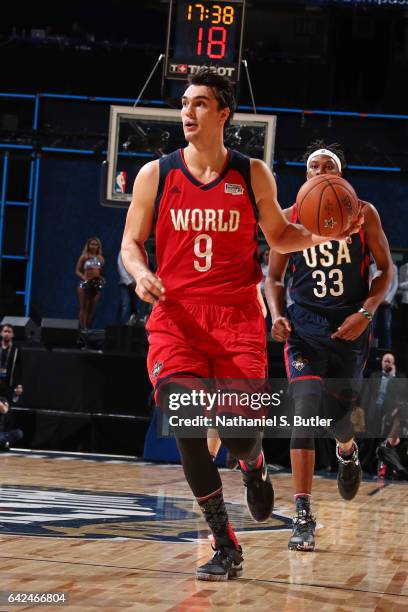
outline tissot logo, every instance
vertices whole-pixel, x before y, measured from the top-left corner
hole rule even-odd
[[[188,69],[188,68],[187,64],[179,64],[177,67],[177,72],[182,73],[186,73]]]
[[[168,71],[170,75],[183,74],[188,74],[188,75],[197,73],[203,66],[201,65],[169,63],[168,67]],[[211,66],[207,68],[209,68],[214,72],[222,76],[226,76],[230,78],[234,75],[236,69],[232,66]]]
[[[0,489],[1,500],[0,515],[1,532],[3,536],[9,534],[17,535],[59,537],[90,539],[124,539],[157,540],[171,542],[187,542],[208,537],[208,530],[200,511],[194,507],[192,499],[177,498],[151,495],[60,489],[36,488],[6,485]],[[228,512],[236,532],[265,531],[291,529],[291,518],[276,512],[267,524],[258,525],[253,522],[244,505],[238,504],[227,504]]]

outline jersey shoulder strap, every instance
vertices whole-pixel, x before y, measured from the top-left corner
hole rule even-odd
[[[177,149],[171,153],[163,156],[159,159],[159,183],[155,200],[154,205],[154,219],[157,223],[159,212],[160,202],[163,194],[165,182],[167,176],[171,170],[176,169],[181,167],[181,161],[180,150]]]
[[[230,156],[229,169],[238,171],[243,178],[246,186],[248,195],[253,208],[254,214],[257,221],[259,217],[259,213],[251,183],[251,160],[249,156],[243,154],[237,150],[231,149],[230,152]]]

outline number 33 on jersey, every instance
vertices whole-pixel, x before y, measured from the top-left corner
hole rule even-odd
[[[353,234],[351,244],[347,244],[345,240],[339,241],[330,241],[308,249],[292,254],[290,259],[293,275],[293,280],[291,290],[291,297],[297,304],[311,307],[315,310],[320,307],[324,309],[329,308],[333,309],[360,304],[366,297],[368,292],[369,270],[369,253],[365,241],[364,231],[362,230],[357,234]],[[298,223],[295,205],[292,221]]]
[[[257,236],[258,228],[257,209],[250,181],[250,159],[235,151],[229,151],[226,164],[220,175],[212,183],[202,184],[190,173],[184,161],[182,149],[160,158],[160,180],[155,205],[158,275],[163,281],[168,299],[181,300],[195,297],[204,299],[219,293],[225,298],[253,291],[254,286],[262,279],[257,252]]]

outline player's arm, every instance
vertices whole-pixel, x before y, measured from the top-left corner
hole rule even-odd
[[[122,261],[127,271],[136,280],[136,291],[140,298],[147,302],[154,303],[164,299],[165,290],[160,279],[148,269],[147,256],[144,245],[150,234],[153,226],[154,212],[154,204],[159,182],[159,161],[153,161],[142,167],[137,176],[134,183],[132,201],[128,210],[121,248]]]
[[[289,320],[284,316],[285,294],[285,286],[284,279],[289,257],[289,254],[283,254],[270,250],[268,276],[265,282],[265,295],[271,313],[272,321],[272,326],[271,333],[273,338],[278,341],[286,341],[291,331],[291,326]],[[282,211],[286,219],[290,218],[292,208]]]
[[[367,202],[363,202],[364,225],[363,228],[367,245],[376,264],[377,270],[377,275],[373,280],[370,287],[369,293],[362,307],[370,316],[374,315],[378,307],[382,302],[391,284],[393,275],[393,270],[392,259],[387,239],[382,228],[380,218],[375,208]],[[360,336],[366,329],[370,321],[368,316],[363,313],[357,312],[347,317],[340,327],[331,337],[346,340],[354,340]]]
[[[277,191],[275,179],[267,166],[263,161],[256,159],[251,159],[251,183],[259,212],[259,223],[270,248],[281,254],[299,251],[334,239],[313,234],[301,225],[295,225],[285,218],[277,199]],[[336,237],[336,240],[347,238],[350,233],[358,232],[362,222],[358,222],[346,234]]]

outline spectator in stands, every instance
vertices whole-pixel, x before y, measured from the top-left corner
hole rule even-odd
[[[366,432],[369,438],[375,441],[366,445],[366,458],[363,462],[368,462],[380,440],[386,437],[390,446],[396,446],[399,442],[399,436],[397,430],[400,426],[400,417],[402,413],[403,403],[406,398],[406,384],[403,375],[396,370],[395,356],[391,353],[385,353],[382,359],[380,371],[373,372],[370,377],[366,379],[361,398],[361,403],[365,413]]]
[[[4,397],[0,397],[0,452],[9,450],[18,441],[23,438],[23,432],[19,429],[12,429],[12,417],[8,400]]]
[[[401,442],[401,435],[403,431],[407,429],[408,423],[408,402],[403,400],[399,400],[390,414],[386,415],[384,422],[384,427],[387,437],[376,449],[376,455],[380,461],[378,468],[378,477],[385,478],[391,473],[395,473],[399,479],[408,480],[408,470],[402,463],[398,450]]]
[[[394,394],[392,391],[396,376],[396,369],[395,358],[392,353],[387,353],[382,357],[381,366],[381,371],[374,371],[367,380],[362,393],[362,403],[365,413],[366,431],[376,437],[380,437],[383,430],[383,421],[385,414],[390,412],[393,406],[389,404],[394,401]]]
[[[8,324],[4,324],[1,328],[0,335],[0,396],[6,398],[9,402],[14,398],[15,403],[23,392],[22,381],[22,361],[21,350],[14,345],[14,329],[12,325]]]
[[[12,325],[8,324],[4,324],[1,328],[0,335],[1,340],[0,343],[0,451],[9,449],[17,441],[22,438],[23,434],[21,430],[12,430],[12,415],[9,409],[12,404],[17,404],[23,392],[22,379],[22,364],[21,351],[18,347],[14,345],[14,329]]]
[[[119,322],[123,325],[129,323],[140,322],[144,322],[144,318],[146,313],[145,303],[139,298],[135,292],[136,283],[132,276],[129,275],[123,264],[120,251],[117,260],[119,279],[120,296],[119,313]]]
[[[102,275],[105,260],[102,254],[102,248],[101,241],[95,237],[87,239],[82,253],[78,260],[76,268],[76,275],[81,279],[78,288],[78,294],[80,306],[79,317],[79,325],[82,330],[86,330],[90,328],[95,315],[96,307],[99,301],[101,289],[105,286],[105,280]]]
[[[119,279],[120,299],[118,317],[119,323],[123,325],[128,323],[131,315],[136,314],[137,310],[136,304],[135,283],[134,279],[127,272],[123,264],[120,251],[119,252],[117,260],[117,264]]]
[[[397,266],[393,263],[393,276],[391,284],[383,301],[379,306],[375,314],[373,324],[373,334],[377,348],[384,349],[390,351],[393,345],[392,336],[392,310],[393,302],[398,286],[398,271]],[[372,280],[380,274],[377,269],[375,262],[370,265],[370,276]]]
[[[402,338],[402,340],[406,346],[408,342],[408,262],[399,267],[399,283],[398,287],[401,293],[400,314],[400,323]]]

